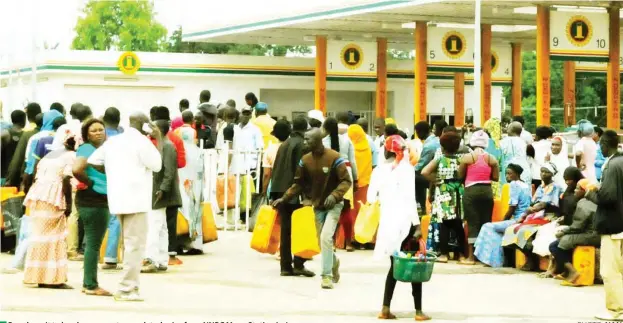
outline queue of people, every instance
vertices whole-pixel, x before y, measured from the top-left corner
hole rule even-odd
[[[97,277],[99,252],[105,232],[109,231],[103,270],[123,270],[123,280],[114,296],[116,300],[140,301],[139,273],[157,273],[182,263],[178,254],[202,254],[201,209],[205,180],[201,148],[264,154],[235,154],[218,161],[218,173],[249,174],[279,213],[281,221],[280,275],[313,277],[317,274],[305,268],[306,259],[291,255],[292,213],[302,206],[314,206],[321,258],[320,287],[332,290],[340,279],[340,261],[335,252],[336,230],[343,228],[346,251],[353,252],[359,247],[354,240],[354,223],[361,204],[379,202],[381,217],[374,247],[375,258],[391,258],[399,250],[413,250],[414,242],[421,238],[420,218],[430,204],[431,217],[426,248],[439,252],[438,262],[448,262],[453,252],[461,265],[472,265],[478,262],[494,267],[503,266],[507,250],[519,250],[527,256],[526,270],[535,270],[538,255],[552,255],[550,269],[539,277],[564,279],[567,285],[575,285],[579,275],[570,263],[572,249],[579,245],[602,246],[602,277],[606,286],[609,315],[623,318],[623,298],[620,286],[621,270],[615,265],[622,256],[616,252],[623,222],[620,218],[622,174],[615,131],[604,131],[585,120],[578,122],[578,142],[571,151],[565,139],[546,127],[537,127],[535,139],[524,128],[520,117],[503,128],[501,122],[493,117],[480,129],[470,129],[469,135],[440,119],[431,126],[426,122],[417,123],[412,141],[389,119],[376,119],[373,123],[376,139],[367,134],[368,121],[339,112],[334,119],[314,110],[289,122],[270,118],[267,105],[250,92],[244,99],[249,106],[236,110],[234,102],[213,105],[209,91],[201,91],[197,113],[190,112],[188,100],[179,101],[181,116],[172,120],[167,107],[153,107],[149,116],[133,112],[128,129],[119,128],[120,114],[114,107],[107,110],[102,119],[94,118],[89,107],[78,103],[71,107],[69,124],[64,119],[64,108],[58,103],[42,115],[40,106],[31,102],[24,113],[12,113],[14,125],[3,137],[3,175],[4,185],[23,186],[27,195],[24,203],[31,211],[22,221],[20,240],[10,272],[24,271],[24,283],[67,290],[67,260],[84,261],[83,294],[101,296],[114,295],[98,285]],[[510,184],[509,208],[502,222],[491,223],[494,201],[501,193],[502,184]],[[396,283],[390,265],[379,319],[395,318],[389,308]],[[422,310],[422,284],[415,283],[411,285],[417,321],[431,319]],[[176,227],[178,210],[184,215],[192,229],[188,237],[178,239]],[[117,265],[117,250],[120,234],[124,243],[123,266]],[[233,214],[232,220],[244,222],[247,218]]]

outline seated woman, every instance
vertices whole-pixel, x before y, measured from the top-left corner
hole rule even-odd
[[[531,198],[531,189],[529,184],[525,183],[520,180],[521,173],[524,171],[522,167],[516,164],[509,164],[506,169],[506,180],[510,185],[510,194],[509,207],[503,221],[494,223],[490,222],[483,225],[474,244],[474,256],[481,262],[492,267],[502,267],[504,262],[504,257],[503,248],[501,244],[504,231],[510,226],[516,223],[518,220],[530,206]]]
[[[525,254],[527,259],[526,264],[520,269],[527,271],[532,270],[539,261],[532,255],[532,245],[531,240],[537,232],[540,226],[547,223],[559,213],[559,203],[561,192],[561,188],[553,182],[553,177],[557,172],[556,166],[551,163],[545,163],[541,169],[541,175],[542,183],[538,188],[534,196],[532,206],[527,209],[522,216],[518,219],[516,224],[506,228],[502,243],[502,247],[515,246]]]
[[[554,271],[550,272],[551,276],[557,275],[556,279],[562,279],[565,271],[567,272],[565,285],[575,285],[580,275],[573,266],[572,261],[573,249],[579,245],[600,247],[600,237],[593,225],[593,217],[597,209],[597,205],[583,197],[593,184],[587,179],[581,179],[578,184],[574,195],[579,199],[577,206],[573,215],[573,221],[571,225],[558,232],[556,236],[559,240],[555,241],[550,244],[550,249],[551,253],[554,257],[555,265]]]
[[[560,204],[560,217],[553,221],[540,227],[532,244],[533,246],[533,253],[543,257],[547,257],[551,255],[549,245],[556,240],[556,232],[562,228],[561,224],[566,227],[571,224],[573,216],[578,200],[575,196],[575,191],[578,181],[582,179],[583,176],[580,170],[574,167],[569,167],[564,172],[564,178],[567,184],[565,186],[566,188],[564,193],[562,194]],[[547,273],[540,273],[539,277],[544,278],[548,278]],[[554,264],[551,260],[549,267],[551,271]],[[554,179],[554,183],[558,184]]]

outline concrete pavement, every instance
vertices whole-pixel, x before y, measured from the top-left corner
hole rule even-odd
[[[274,256],[260,254],[249,248],[250,234],[245,232],[219,232],[219,241],[204,245],[205,255],[182,257],[184,265],[172,267],[165,273],[141,275],[141,294],[145,301],[138,303],[115,302],[112,298],[86,296],[80,293],[82,278],[82,262],[70,262],[69,283],[75,290],[52,290],[26,287],[22,283],[23,274],[0,275],[0,321],[25,322],[217,322],[245,323],[250,322],[376,322],[376,316],[381,307],[383,287],[390,262],[373,262],[370,251],[338,252],[342,265],[342,278],[334,290],[321,290],[319,278],[279,277],[279,263]],[[437,322],[583,322],[598,321],[592,316],[604,309],[603,286],[576,288],[559,286],[559,281],[539,279],[532,273],[523,273],[513,269],[493,269],[480,266],[468,267],[452,264],[436,264],[432,280],[424,285],[423,294],[424,311]],[[394,294],[392,310],[403,321],[412,321],[414,313],[409,284],[399,283]],[[100,272],[99,279],[102,288],[114,291],[121,272]],[[307,264],[308,268],[319,273],[320,261],[319,257]],[[4,254],[0,256],[0,264],[6,267],[12,257]]]

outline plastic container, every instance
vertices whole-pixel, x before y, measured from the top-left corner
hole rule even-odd
[[[427,282],[431,279],[434,267],[435,261],[437,257],[431,254],[422,255],[423,259],[422,259],[416,255],[410,258],[402,257],[398,255],[394,255],[393,260],[393,276],[397,281],[406,282],[413,282],[420,283]]]
[[[577,246],[574,250],[572,259],[574,268],[577,270],[580,276],[576,283],[577,285],[586,286],[590,286],[594,284],[595,278],[595,271],[596,259],[595,255],[596,251],[594,246]]]
[[[406,255],[402,252],[394,254],[393,259],[393,276],[397,281],[406,282],[411,282],[420,283],[427,282],[431,279],[435,262],[437,258],[434,253],[427,253],[424,251],[423,253],[417,252],[411,252]],[[425,250],[423,247],[423,240],[420,240],[420,246],[421,250]]]

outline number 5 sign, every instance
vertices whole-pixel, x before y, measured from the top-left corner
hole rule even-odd
[[[608,13],[584,13],[553,11],[550,14],[550,54],[552,59],[567,60],[598,61],[608,61],[609,39],[608,41],[609,25],[609,17]]]

